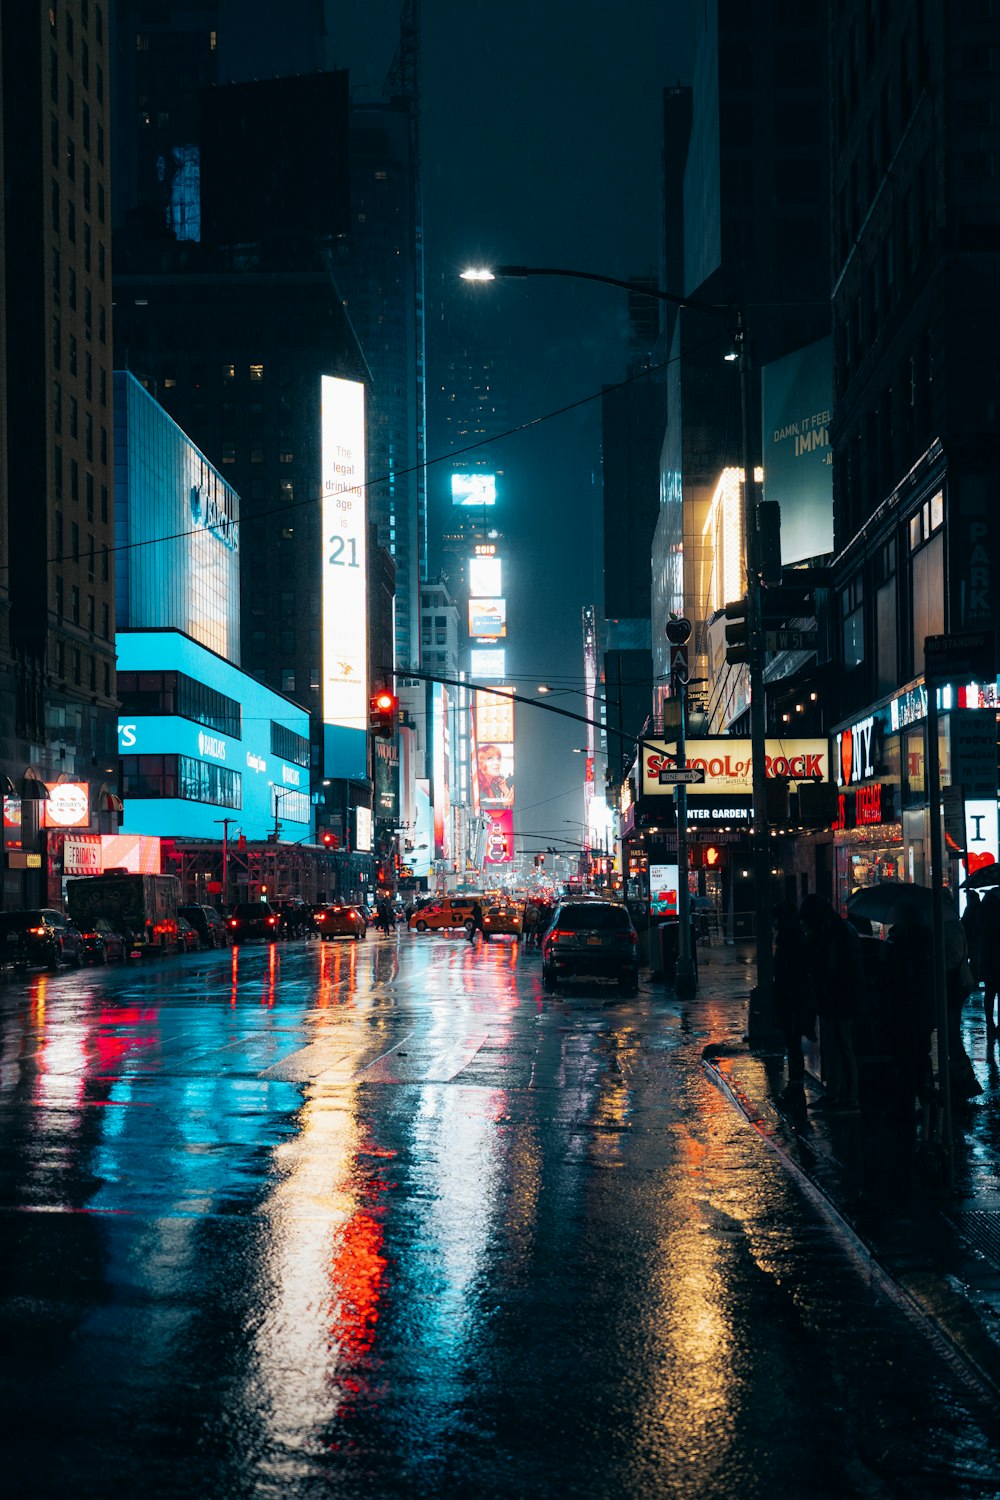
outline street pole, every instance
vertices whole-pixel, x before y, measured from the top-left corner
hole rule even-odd
[[[933,946],[933,983],[937,1037],[937,1083],[942,1109],[942,1148],[944,1156],[945,1188],[950,1191],[953,1183],[952,1112],[947,1003],[947,986],[944,941],[944,854],[942,834],[942,816],[937,681],[927,671],[927,742],[926,751],[930,832]]]
[[[768,1044],[775,1036],[772,1003],[772,966],[770,876],[771,863],[769,826],[767,813],[766,730],[761,574],[763,564],[759,531],[753,411],[751,404],[752,357],[742,310],[738,315],[738,324],[744,500],[743,515],[746,551],[748,668],[749,676],[753,822],[752,836],[757,984],[751,992],[748,1019],[748,1038],[751,1044]]]
[[[228,829],[230,825],[238,821],[233,818],[225,817],[214,821],[223,825],[222,883],[223,908],[228,910]]]

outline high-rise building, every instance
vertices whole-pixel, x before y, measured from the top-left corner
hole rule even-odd
[[[5,434],[0,475],[0,682],[0,763],[5,779],[5,864],[3,898],[7,905],[44,902],[50,898],[44,783],[73,781],[85,790],[91,827],[107,826],[114,805],[115,721],[111,371],[110,163],[108,10],[106,4],[69,0],[57,7],[29,3],[3,6],[0,24],[0,92],[2,96],[3,264],[0,359],[0,430]]]
[[[418,665],[419,586],[426,569],[425,419],[423,301],[418,162],[414,121],[416,102],[402,95],[380,104],[352,104],[350,116],[351,231],[338,242],[336,275],[348,314],[371,373],[371,390],[376,419],[369,425],[368,510],[380,543],[391,554],[396,566],[396,664],[401,667]]]

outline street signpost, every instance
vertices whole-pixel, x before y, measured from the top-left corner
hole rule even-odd
[[[706,772],[704,767],[663,768],[659,771],[658,780],[660,785],[675,785],[704,784],[706,779]]]
[[[765,631],[765,649],[770,652],[795,651],[819,651],[819,631],[811,630],[779,629]]]
[[[959,633],[926,637],[924,643],[925,677],[928,684],[945,682],[958,683],[995,681],[997,673],[995,632],[991,628]]]

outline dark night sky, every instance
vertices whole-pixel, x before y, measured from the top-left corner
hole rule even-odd
[[[501,319],[509,340],[509,405],[512,425],[531,421],[623,377],[626,357],[625,295],[608,288],[551,280],[512,283],[471,291],[456,281],[461,267],[477,260],[572,267],[620,277],[658,269],[660,238],[661,96],[664,85],[690,79],[692,5],[681,0],[621,0],[611,12],[603,0],[490,0],[422,0],[422,152],[429,317],[429,384],[435,380],[434,358],[447,347],[450,291],[440,323],[441,289],[454,287],[454,299],[481,296],[486,327]],[[529,692],[539,681],[579,688],[582,670],[580,615],[583,604],[600,601],[600,442],[599,401],[498,444],[505,478],[499,523],[508,537],[509,671]],[[524,708],[518,723],[518,830],[574,836],[564,820],[582,818],[582,758],[571,753],[586,731],[556,717]],[[329,65],[349,67],[358,96],[377,97],[397,37],[398,0],[328,0]],[[443,513],[439,499],[432,512],[431,564]],[[432,472],[431,497],[440,497],[445,465]],[[584,700],[569,692],[557,701],[579,711]],[[441,452],[440,434],[430,427],[429,456]]]

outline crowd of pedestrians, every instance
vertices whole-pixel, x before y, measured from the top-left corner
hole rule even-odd
[[[783,1037],[787,1058],[787,1082],[780,1101],[792,1111],[807,1109],[804,1045],[819,1039],[824,1093],[808,1107],[834,1114],[862,1115],[887,1127],[904,1153],[933,1145],[940,1132],[940,1099],[935,1084],[932,1048],[937,1019],[935,1005],[935,953],[928,907],[904,886],[888,914],[884,940],[875,938],[870,922],[857,917],[842,918],[822,895],[806,895],[798,909],[788,901],[774,908],[773,990],[775,1017]],[[988,1046],[1000,1036],[1000,891],[992,888],[982,900],[972,891],[962,919],[947,909],[944,930],[944,961],[950,1093],[955,1107],[983,1091],[962,1040],[962,1014],[969,1000],[983,994]]]

